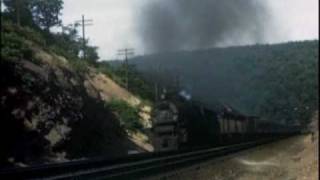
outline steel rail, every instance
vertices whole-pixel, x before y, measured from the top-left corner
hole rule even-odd
[[[148,155],[139,157],[131,160],[119,162],[119,163],[105,160],[83,161],[79,161],[49,165],[45,165],[23,168],[17,168],[4,170],[0,170],[0,179],[51,179],[49,180],[64,179],[120,179],[137,178],[154,174],[158,174],[167,170],[171,170],[176,167],[191,165],[196,162],[200,162],[204,160],[225,155],[247,149],[276,140],[274,137],[267,139],[226,146],[211,148],[188,152],[183,153],[177,152],[171,155],[170,154],[162,157],[160,152],[157,156]]]

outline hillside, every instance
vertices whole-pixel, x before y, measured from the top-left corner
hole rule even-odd
[[[0,112],[1,116],[0,139],[1,143],[0,158],[0,166],[16,165],[23,166],[32,164],[82,158],[97,157],[101,156],[108,157],[125,156],[130,150],[143,151],[152,151],[152,147],[148,142],[146,131],[150,126],[150,118],[151,106],[144,103],[144,101],[119,85],[104,73],[80,59],[75,60],[66,58],[43,43],[46,39],[33,30],[16,26],[7,22],[3,26],[1,46],[0,77]]]
[[[311,115],[318,107],[318,61],[319,55],[318,53],[319,41],[305,41],[303,42],[294,42],[271,45],[258,45],[238,47],[218,48],[194,51],[171,52],[137,57],[129,61],[133,64],[151,81],[156,81],[163,86],[179,86],[180,91],[183,89],[192,95],[192,98],[213,107],[219,104],[226,104],[231,106],[243,113],[250,115],[255,115],[268,120],[292,123],[298,121],[306,126]]]

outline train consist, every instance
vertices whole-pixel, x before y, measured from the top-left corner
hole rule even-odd
[[[222,105],[216,108],[209,108],[198,102],[178,96],[174,96],[169,98],[165,98],[156,104],[153,114],[153,126],[152,130],[153,138],[153,143],[156,151],[167,151],[193,147],[216,146],[248,141],[270,136],[279,136],[291,133],[296,133],[300,130],[298,126],[289,126],[282,124],[269,121],[263,121],[254,116],[247,116],[240,113],[231,107],[230,106]]]

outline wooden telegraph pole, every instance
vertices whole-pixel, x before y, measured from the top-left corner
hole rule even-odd
[[[125,82],[126,80],[125,84],[127,90],[129,87],[128,71],[129,71],[128,57],[134,55],[134,49],[132,48],[124,48],[126,49],[122,49],[118,50],[118,55],[123,56],[125,57],[125,61],[126,75],[126,79]]]
[[[3,23],[2,25],[3,21],[3,17],[2,12],[3,14],[2,9],[2,4],[3,6],[2,1],[4,0],[0,0],[0,2],[1,8],[0,6],[1,10],[0,8],[1,12],[0,19],[0,24],[1,28],[0,26],[1,30],[1,35],[0,42],[1,40],[1,45],[2,47],[3,39]]]
[[[16,17],[17,25],[20,26],[21,24],[20,18],[21,4],[20,0],[17,0],[15,1],[16,5],[15,3],[16,7]]]
[[[81,25],[82,27],[83,44],[83,59],[87,58],[86,57],[86,44],[85,27],[88,26],[93,25],[93,20],[91,19],[85,19],[84,15],[82,15],[82,19],[80,20],[78,20],[74,23]]]
[[[21,24],[21,17],[20,19],[21,15],[20,16],[21,12],[21,0],[17,0],[13,1],[14,5],[12,6],[15,6],[15,12],[16,18],[15,16],[16,20],[15,18],[16,22],[16,23],[19,27]],[[2,6],[3,0],[0,0],[1,12],[2,14]],[[2,24],[2,15],[1,13],[1,22]]]
[[[154,85],[155,102],[158,102],[159,98],[159,94],[160,94],[159,90],[160,86],[159,88],[159,83],[157,81],[156,77],[160,75],[161,67],[159,63],[156,67],[156,69],[154,73],[155,73],[154,79],[150,79],[153,80],[155,82]]]

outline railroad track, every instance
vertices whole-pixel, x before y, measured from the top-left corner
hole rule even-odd
[[[113,160],[103,159],[88,160],[76,161],[64,163],[43,165],[31,167],[7,169],[0,170],[0,180],[9,179],[52,179],[52,180],[61,179],[135,179],[163,173],[174,170],[174,169],[189,166],[203,161],[237,152],[274,141],[276,139],[267,139],[239,144],[226,146],[211,148],[187,152],[178,152],[154,153],[131,155],[125,158]]]

